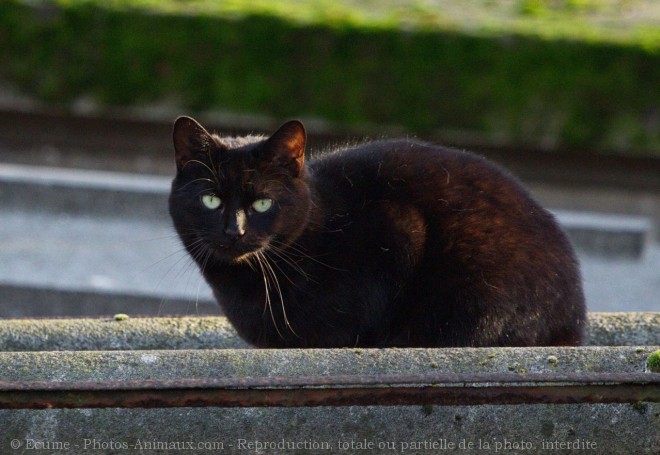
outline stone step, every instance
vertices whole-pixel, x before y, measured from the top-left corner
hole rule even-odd
[[[0,164],[0,210],[12,211],[89,216],[116,218],[136,218],[153,222],[170,220],[167,210],[167,198],[171,179],[160,176],[87,170],[6,164]]]
[[[649,218],[636,216],[553,210],[554,215],[570,237],[576,247],[581,253],[609,258],[641,258],[652,240],[654,227],[652,222]]]

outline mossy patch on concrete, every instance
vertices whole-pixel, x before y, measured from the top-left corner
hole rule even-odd
[[[649,356],[647,360],[647,366],[648,370],[654,373],[660,373],[660,350],[658,350],[649,355]]]

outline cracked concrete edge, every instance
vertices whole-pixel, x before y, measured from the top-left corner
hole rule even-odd
[[[0,325],[0,351],[113,350],[205,349],[225,349],[249,347],[237,334],[225,317],[179,317],[175,318],[129,318],[124,320],[102,319],[6,319]],[[589,313],[586,344],[594,346],[640,346],[660,344],[660,312],[628,312],[624,313]]]

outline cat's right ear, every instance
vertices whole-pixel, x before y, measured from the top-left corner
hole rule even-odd
[[[298,176],[304,164],[304,156],[306,140],[306,134],[304,126],[299,120],[291,120],[280,127],[266,142],[266,148],[270,154],[270,158],[280,162],[286,168],[291,172],[293,176]]]
[[[173,131],[173,140],[175,151],[175,159],[177,167],[179,171],[190,161],[207,156],[210,147],[213,142],[211,135],[196,121],[190,117],[182,116],[175,120]]]

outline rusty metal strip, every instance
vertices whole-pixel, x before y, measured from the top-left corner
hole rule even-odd
[[[660,402],[660,374],[642,373],[533,374],[522,375],[500,374],[460,374],[286,377],[232,378],[132,381],[36,382],[0,382],[0,408],[11,409],[76,408],[156,408],[179,407],[261,407],[266,406],[285,407],[375,405],[381,406],[434,404],[438,405],[608,403]]]

